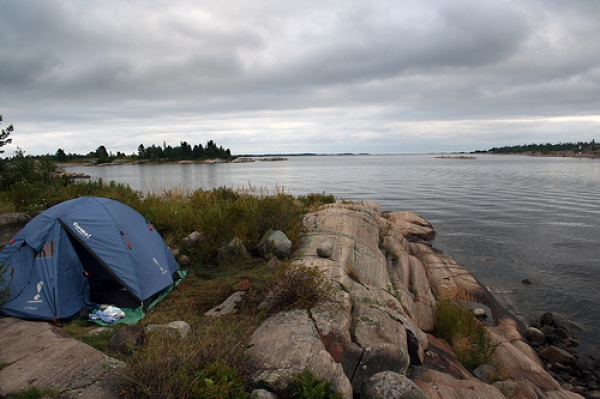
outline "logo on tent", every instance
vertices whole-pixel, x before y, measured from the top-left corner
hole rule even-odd
[[[167,272],[159,263],[156,258],[152,258],[155,263],[159,268],[161,270],[161,274],[163,275],[167,273]]]
[[[27,303],[40,303],[43,301],[39,298],[41,298],[41,291],[43,287],[44,284],[43,281],[39,281],[36,287],[37,292],[35,296],[34,295],[33,300],[27,301]]]
[[[92,235],[87,232],[82,227],[81,228],[77,222],[74,222],[73,225],[76,231],[83,237],[87,239],[89,239],[91,236]]]

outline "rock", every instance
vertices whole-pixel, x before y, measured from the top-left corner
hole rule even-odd
[[[342,366],[334,360],[325,348],[313,321],[305,310],[294,310],[279,313],[271,317],[261,324],[252,334],[246,351],[251,367],[256,371],[253,375],[253,382],[274,392],[282,392],[292,384],[292,375],[302,372],[306,368],[322,380],[327,380],[335,391],[342,392],[344,399],[352,399],[352,390],[350,382],[344,373]]]
[[[239,291],[235,292],[221,304],[214,307],[205,313],[205,316],[211,316],[215,317],[237,313],[238,303],[242,301],[246,291]]]
[[[275,257],[274,257],[267,262],[266,266],[269,270],[274,271],[280,268],[281,266],[281,262]]]
[[[562,349],[555,346],[549,346],[542,349],[539,353],[540,357],[546,360],[552,364],[560,363],[563,364],[575,364],[576,358],[570,353]]]
[[[473,315],[478,319],[483,319],[487,318],[487,314],[485,309],[481,308],[476,308],[474,309],[473,310]]]
[[[472,374],[479,380],[488,384],[492,384],[498,380],[499,374],[498,370],[494,367],[488,364],[483,364],[475,369]]]
[[[523,279],[522,282],[522,284],[527,285],[529,285],[534,284],[528,279]]]
[[[217,250],[217,260],[220,265],[228,265],[235,264],[241,262],[248,261],[251,257],[244,244],[239,238],[235,237],[228,243]]]
[[[198,231],[194,231],[184,238],[183,237],[182,243],[184,247],[189,248],[195,247],[195,246],[199,244],[199,243],[202,238],[202,234]]]
[[[588,392],[587,397],[589,399],[600,399],[600,391],[596,390]]]
[[[518,387],[518,384],[514,381],[497,381],[492,384],[493,386],[501,391],[507,399],[510,399],[514,397]]]
[[[110,399],[118,399],[125,382],[122,376],[126,367],[124,363],[108,356],[77,339],[71,337],[50,323],[26,321],[9,317],[1,317],[0,325],[0,398],[17,397],[17,393],[33,385],[39,388],[48,388],[61,392],[61,398]]]
[[[361,392],[361,399],[427,399],[425,393],[414,383],[404,375],[390,371],[385,371],[373,375],[366,380],[362,385]]]
[[[173,338],[178,337],[185,340],[190,333],[192,328],[187,322],[183,321],[174,321],[166,324],[161,325],[157,325],[151,324],[145,327],[144,333],[158,332],[166,335]]]
[[[274,255],[279,259],[286,259],[290,257],[292,243],[282,231],[278,230],[269,230],[264,234],[262,240],[257,244],[256,248],[261,257],[265,257],[270,254]]]
[[[526,332],[525,336],[529,341],[538,343],[542,345],[545,341],[546,336],[545,333],[538,329],[534,327],[529,327]]]
[[[328,240],[324,241],[317,246],[317,252],[318,256],[325,258],[330,258],[333,254],[334,250],[334,246],[332,242]]]
[[[432,240],[435,236],[435,231],[430,223],[420,216],[412,212],[405,212],[393,212],[388,214],[388,218],[393,225],[395,229],[397,229],[405,236],[412,236],[427,241]]]
[[[507,399],[498,388],[475,379],[458,379],[451,375],[434,370],[427,370],[416,377],[414,381],[423,391],[428,399],[478,399],[482,398],[489,399]]]
[[[310,311],[313,319],[318,330],[319,335],[326,349],[337,363],[341,364],[348,379],[352,377],[363,354],[363,349],[353,341],[351,331],[353,323],[351,313],[352,304],[350,294],[344,291],[338,286],[332,286],[333,294],[318,302]]]
[[[120,352],[125,354],[129,354],[132,352],[132,348],[143,344],[145,339],[144,334],[144,326],[130,326],[116,333],[109,339],[108,344],[108,348],[113,351]]]
[[[554,322],[554,317],[552,313],[544,313],[540,318],[541,327],[542,326],[546,326],[544,325],[552,326]]]
[[[99,327],[89,331],[86,335],[89,336],[94,336],[107,332],[113,331],[112,328],[108,327]]]
[[[276,395],[264,389],[254,389],[251,394],[250,399],[277,399]]]
[[[179,264],[182,266],[187,266],[191,265],[191,259],[186,255],[181,255],[178,260]]]

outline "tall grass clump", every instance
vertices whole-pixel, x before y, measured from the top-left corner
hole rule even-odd
[[[467,369],[472,370],[483,364],[493,364],[493,355],[498,345],[492,339],[489,333],[481,322],[475,318],[472,312],[460,304],[456,296],[445,295],[438,298],[437,308],[436,331],[436,336],[447,340],[450,344],[458,359]]]
[[[127,363],[125,380],[127,384],[122,394],[126,398],[145,398],[149,399],[170,398],[204,398],[243,399],[248,398],[246,382],[247,374],[246,360],[244,356],[245,342],[258,323],[259,319],[242,316],[228,316],[214,319],[205,318],[202,324],[197,325],[193,333],[185,340],[158,333],[149,334],[143,347],[136,349]]]

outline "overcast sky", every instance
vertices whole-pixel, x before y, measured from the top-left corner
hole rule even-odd
[[[59,148],[75,153],[87,153],[104,144],[109,151],[136,152],[138,145],[216,142],[236,154],[317,152],[322,153],[347,152],[401,153],[480,150],[505,145],[600,140],[600,0],[549,0],[315,1],[299,0],[148,1],[2,0],[0,4],[0,112],[3,116],[2,128],[14,124],[13,143],[4,148],[9,156],[18,146],[28,154],[54,153]]]

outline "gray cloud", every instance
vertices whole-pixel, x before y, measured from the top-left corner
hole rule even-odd
[[[32,153],[53,152],[60,147],[73,152],[87,152],[102,144],[114,151],[134,152],[139,143],[200,142],[212,139],[236,152],[354,151],[405,152],[482,149],[498,145],[537,141],[573,141],[593,139],[600,125],[600,50],[596,49],[600,38],[600,3],[593,1],[539,1],[445,0],[434,4],[408,0],[399,2],[293,1],[116,1],[90,2],[20,0],[0,3],[0,109],[6,123],[15,124],[14,143]]]

